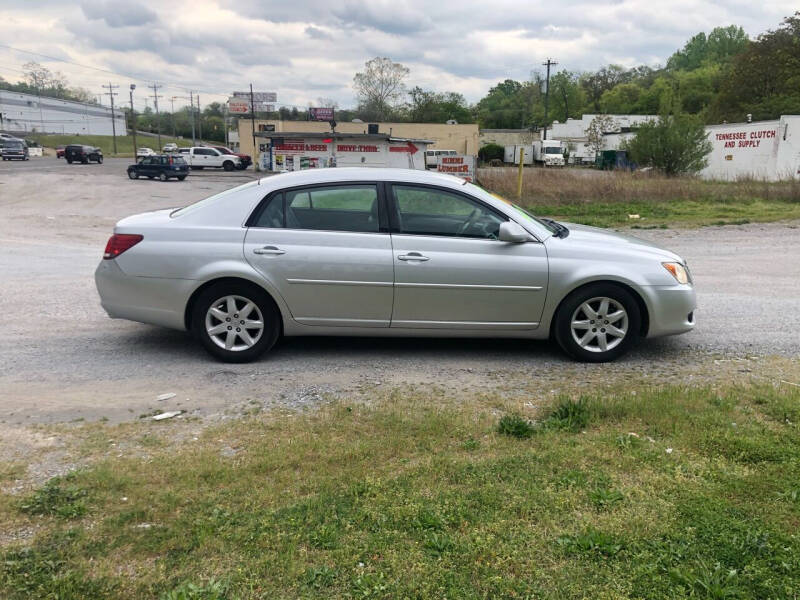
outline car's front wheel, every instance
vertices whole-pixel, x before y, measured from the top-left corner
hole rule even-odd
[[[253,285],[242,283],[227,283],[223,282],[212,286],[203,291],[195,303],[192,314],[192,330],[209,353],[224,362],[247,362],[253,360],[273,346],[278,338],[280,329],[279,314],[271,300],[265,292]]]
[[[129,178],[133,180],[139,179],[138,178],[139,176],[137,171],[133,170],[129,170],[128,173]]]
[[[162,172],[159,176],[160,181],[165,182],[169,180],[169,179],[168,175],[164,172]]]
[[[103,162],[103,157],[101,156],[97,158],[97,162],[98,164],[102,164]]]
[[[628,351],[638,340],[641,327],[641,315],[638,304],[631,294],[621,286],[610,283],[597,283],[580,288],[568,296],[560,307],[556,316],[554,331],[556,340],[565,352],[576,359],[587,362],[605,362],[614,360]]]
[[[223,164],[223,169],[228,172],[233,171],[234,169],[234,163],[230,161],[225,161]]]

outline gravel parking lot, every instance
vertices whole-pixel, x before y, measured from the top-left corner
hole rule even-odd
[[[160,208],[181,206],[254,178],[255,172],[194,171],[185,182],[131,181],[125,176],[126,159],[107,159],[103,165],[70,165],[53,157],[21,163],[0,163],[0,258],[2,321],[6,342],[0,346],[0,421],[8,425],[106,418],[114,421],[130,419],[157,409],[180,409],[202,417],[230,414],[250,405],[296,407],[319,402],[326,394],[347,391],[366,393],[375,385],[431,384],[453,390],[552,391],[568,384],[589,384],[633,377],[650,377],[659,382],[724,374],[724,364],[739,358],[783,356],[791,362],[798,356],[800,323],[800,230],[797,223],[759,224],[686,230],[651,230],[638,233],[682,254],[690,263],[699,294],[698,328],[688,335],[645,342],[624,361],[608,365],[582,365],[566,360],[552,344],[501,340],[402,340],[315,338],[284,340],[273,352],[255,364],[229,365],[214,362],[187,334],[108,318],[100,307],[92,276],[114,223],[125,215]],[[177,393],[167,402],[156,401],[158,394]]]

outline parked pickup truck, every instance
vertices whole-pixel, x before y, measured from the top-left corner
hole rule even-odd
[[[231,171],[241,168],[241,159],[235,155],[228,155],[210,147],[193,147],[186,149],[180,149],[181,154],[188,164],[191,169],[216,168],[222,168],[226,171]]]

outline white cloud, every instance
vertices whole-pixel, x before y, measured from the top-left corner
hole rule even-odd
[[[110,78],[124,87],[131,81],[142,84],[155,80],[165,84],[164,95],[185,95],[188,89],[201,90],[204,101],[223,100],[229,91],[245,88],[251,81],[257,89],[277,91],[281,102],[303,106],[321,96],[332,97],[342,106],[353,105],[352,75],[374,56],[389,56],[412,69],[408,84],[463,93],[470,101],[476,101],[493,85],[506,78],[525,79],[549,56],[559,61],[559,68],[588,71],[613,61],[629,66],[662,63],[693,34],[727,24],[742,25],[751,36],[778,26],[782,18],[795,12],[794,3],[773,0],[759,4],[735,0],[713,2],[702,0],[565,0],[561,2],[494,0],[429,1],[359,0],[284,2],[257,0],[192,0],[190,10],[183,2],[83,0],[78,11],[73,4],[52,0],[32,0],[18,4],[6,4],[0,11],[5,24],[3,44],[134,76],[117,76],[42,58],[36,60],[65,73],[72,84],[96,90]],[[36,57],[0,47],[0,76],[15,80],[23,63]]]

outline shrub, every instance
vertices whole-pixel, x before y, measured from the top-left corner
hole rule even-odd
[[[518,415],[513,414],[503,416],[499,421],[497,429],[498,433],[522,439],[530,437],[534,433],[534,428],[529,422]]]
[[[490,143],[480,148],[478,154],[480,160],[486,162],[497,159],[502,161],[504,158],[504,147],[497,144]]]

